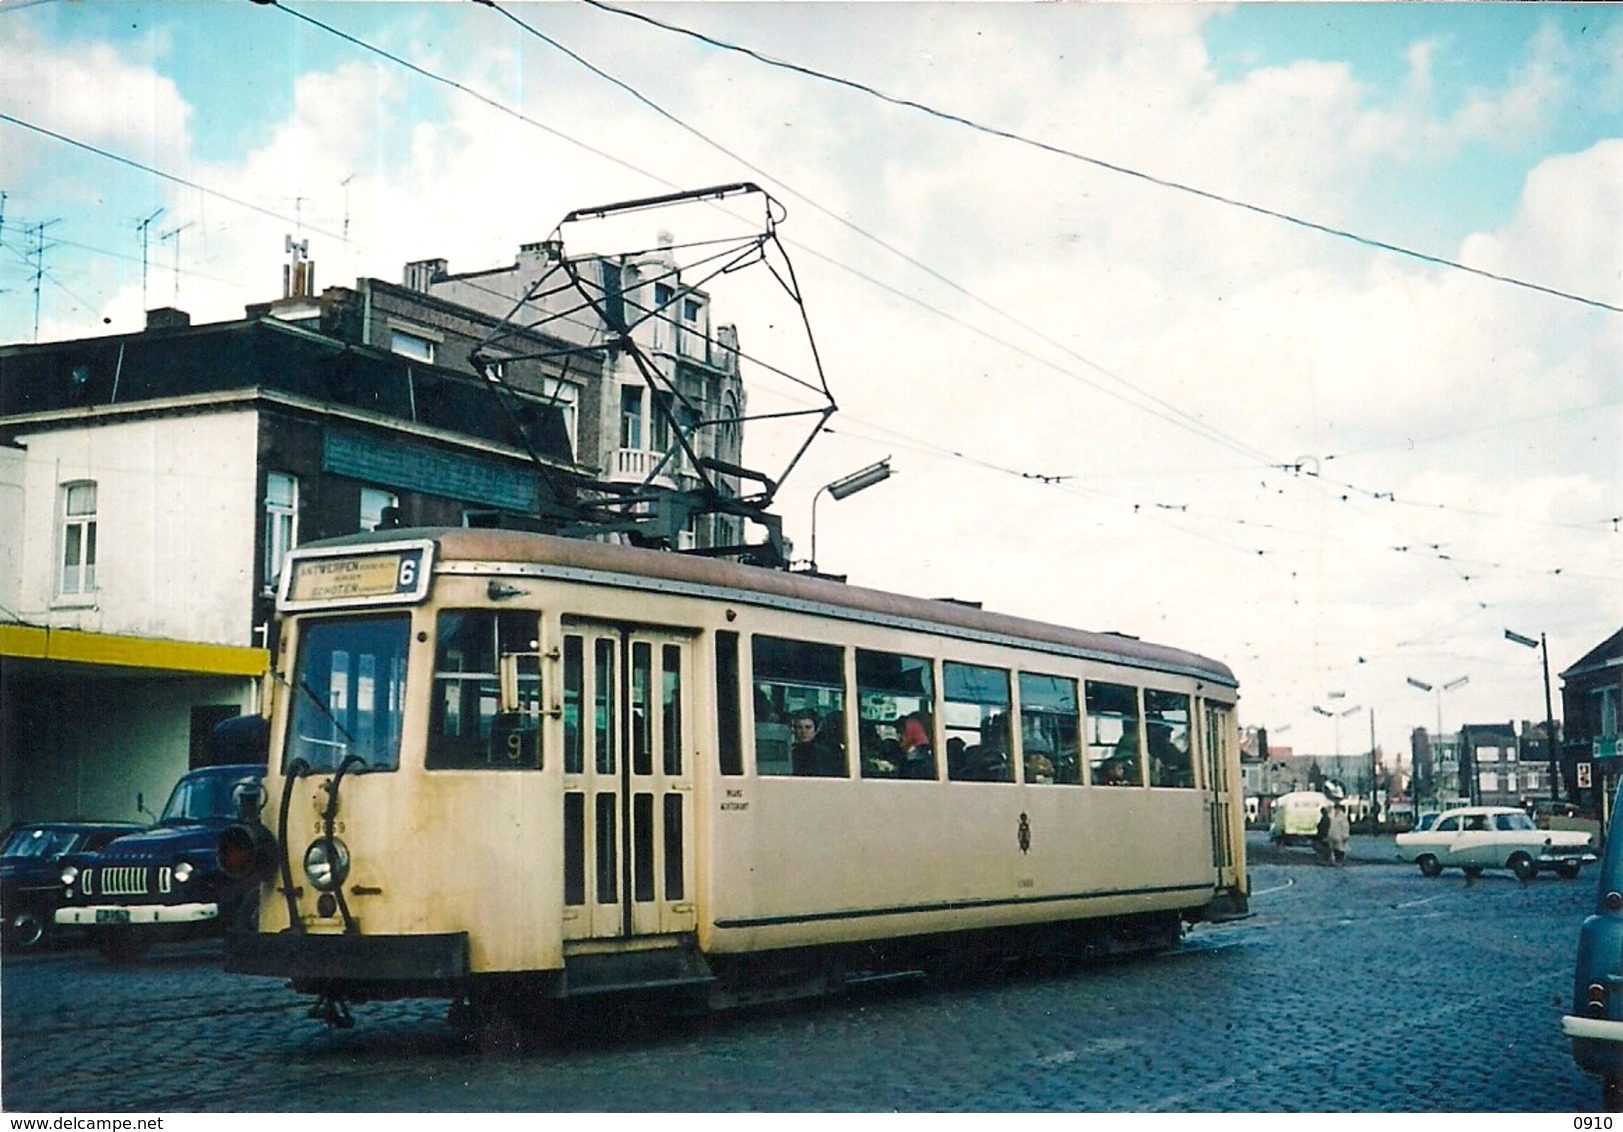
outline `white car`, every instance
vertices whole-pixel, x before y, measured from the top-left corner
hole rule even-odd
[[[1522,881],[1529,880],[1542,870],[1551,870],[1568,879],[1578,876],[1582,865],[1596,860],[1588,832],[1539,829],[1524,811],[1508,807],[1474,806],[1444,811],[1430,828],[1399,834],[1396,838],[1398,856],[1403,861],[1416,863],[1423,874],[1435,878],[1445,867],[1460,867],[1467,876],[1477,876],[1486,868],[1508,868]]]

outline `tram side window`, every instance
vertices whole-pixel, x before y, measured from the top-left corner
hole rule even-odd
[[[1086,700],[1089,761],[1093,783],[1114,786],[1143,786],[1144,778],[1139,738],[1140,724],[1137,689],[1130,686],[1088,681],[1086,685]]]
[[[1076,681],[1068,678],[1021,672],[1019,678],[1021,733],[1026,782],[1042,784],[1078,784],[1082,782],[1079,751],[1080,724]]]
[[[946,736],[948,776],[950,780],[1014,782],[1010,727],[1010,673],[1002,669],[952,662],[943,662],[944,705],[943,720]]]
[[[1151,785],[1158,787],[1193,788],[1195,784],[1190,739],[1190,700],[1186,694],[1147,689],[1144,693],[1145,721]]]
[[[856,679],[859,708],[858,733],[861,773],[864,778],[936,779],[938,775],[935,753],[933,663],[930,659],[858,649],[855,656]]]
[[[843,649],[839,646],[756,635],[752,641],[756,773],[769,776],[842,777],[848,776],[844,720],[845,701]]]
[[[440,611],[436,626],[436,661],[426,757],[427,769],[537,769],[540,765],[539,725],[541,698],[538,616],[534,613],[473,609]],[[516,655],[518,671],[518,711],[503,713],[500,709],[500,657]]]
[[[718,757],[720,774],[732,776],[743,774],[742,725],[740,699],[738,633],[729,631],[718,631],[715,636],[716,696],[718,723]]]

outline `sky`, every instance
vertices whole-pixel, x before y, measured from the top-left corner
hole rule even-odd
[[[286,237],[307,239],[320,288],[370,276],[398,282],[405,261],[444,256],[453,272],[504,266],[578,207],[748,179],[770,191],[836,413],[782,486],[776,505],[799,558],[809,555],[814,493],[830,480],[889,456],[895,475],[861,494],[817,503],[817,566],[861,584],[1178,645],[1226,661],[1241,680],[1241,720],[1300,753],[1408,752],[1410,729],[1544,718],[1540,655],[1504,635],[1547,636],[1559,716],[1559,674],[1623,623],[1623,11],[1612,5],[1391,4],[661,3],[657,5],[0,0],[0,342],[46,341],[139,329],[145,308],[178,305],[198,322],[227,320],[280,293]],[[814,377],[795,313],[769,283],[728,277],[711,284],[715,320],[738,325],[752,413],[805,407],[806,395],[775,370]],[[746,436],[747,463],[780,469],[801,437],[766,425]]]

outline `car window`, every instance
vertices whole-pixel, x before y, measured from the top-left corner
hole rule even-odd
[[[1434,827],[1437,832],[1450,832],[1457,831],[1460,827],[1460,819],[1457,815],[1441,819]]]
[[[1524,813],[1519,812],[1494,815],[1494,824],[1496,829],[1506,831],[1523,831],[1532,830],[1536,828],[1531,819]]]
[[[3,856],[7,859],[17,860],[44,859],[48,860],[66,853],[72,846],[74,835],[71,831],[34,828],[19,830],[5,844]]]

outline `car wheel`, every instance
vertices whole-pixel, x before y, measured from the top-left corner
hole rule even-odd
[[[1518,852],[1512,855],[1507,864],[1519,881],[1526,882],[1534,878],[1537,872],[1537,867],[1530,856],[1525,853]]]
[[[1441,865],[1435,856],[1426,853],[1416,860],[1421,873],[1427,877],[1437,877],[1443,870]]]
[[[1562,862],[1557,868],[1558,875],[1564,879],[1575,879],[1580,875],[1581,865],[1577,862]]]
[[[38,947],[42,942],[46,933],[46,921],[33,909],[26,909],[17,912],[7,920],[5,931],[5,943],[8,948],[15,951],[25,951]]]
[[[1462,870],[1468,878],[1475,878],[1480,877],[1483,871],[1482,867],[1478,866],[1467,866]]]

